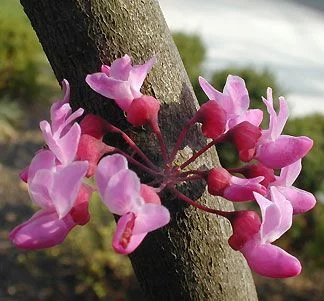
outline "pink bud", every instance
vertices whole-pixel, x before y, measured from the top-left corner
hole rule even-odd
[[[245,121],[235,126],[227,132],[226,138],[233,143],[236,147],[238,151],[240,160],[247,162],[251,160],[255,156],[256,145],[258,140],[261,136],[261,128],[257,127],[246,121]]]
[[[88,161],[89,165],[86,177],[90,177],[94,175],[97,165],[99,161],[103,155],[110,152],[111,148],[100,140],[94,137],[87,134],[83,134],[80,138],[80,141],[78,146],[77,155],[78,160],[83,161]]]
[[[83,225],[87,224],[90,218],[89,209],[88,211],[89,200],[93,191],[93,189],[92,188],[88,186],[83,184],[81,187],[74,205],[70,212],[71,215],[74,222],[79,225]]]
[[[214,168],[209,171],[207,180],[208,188],[208,192],[213,195],[217,195],[222,196],[224,192],[224,191],[230,184],[231,177],[232,177],[229,172],[225,169],[221,167],[217,168]]]
[[[85,134],[90,135],[98,139],[102,139],[104,135],[106,132],[105,128],[106,128],[107,123],[104,119],[97,115],[91,114],[87,114],[82,120],[80,123],[81,130],[81,134]]]
[[[267,167],[260,163],[249,165],[248,165],[242,168],[240,172],[242,174],[247,178],[254,178],[259,176],[263,176],[264,180],[259,183],[263,185],[263,186],[268,187],[270,183],[274,182],[275,180],[274,170]]]
[[[139,98],[133,100],[131,104],[127,110],[127,118],[128,122],[132,124],[134,126],[141,126],[146,124],[149,122],[153,123],[157,122],[158,118],[158,113],[160,109],[160,104],[158,100],[151,96],[144,95]]]
[[[233,233],[231,237],[230,237],[228,241],[230,246],[235,250],[240,250],[244,246],[246,242],[250,240],[258,233],[261,226],[261,222],[260,218],[256,212],[252,211],[236,211],[234,217],[230,219],[231,224],[233,229]]]
[[[226,125],[226,114],[223,108],[214,100],[210,100],[201,106],[197,113],[195,117],[196,121],[202,123],[202,131],[203,135],[209,138],[215,139],[219,137],[220,135],[224,133]]]

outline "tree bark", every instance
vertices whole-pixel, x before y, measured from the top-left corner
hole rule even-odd
[[[168,149],[171,149],[180,130],[185,123],[194,113],[198,105],[178,53],[157,2],[153,0],[31,0],[20,0],[38,36],[58,80],[68,79],[72,89],[72,104],[74,108],[81,106],[87,110],[101,115],[118,126],[125,126],[122,113],[112,101],[108,101],[92,91],[84,81],[86,74],[98,71],[102,63],[110,64],[114,59],[128,53],[137,64],[142,63],[155,53],[159,59],[145,82],[142,92],[155,96],[163,103],[160,118],[160,125],[167,142]],[[193,301],[224,300],[258,300],[250,271],[243,257],[228,246],[227,240],[231,233],[230,224],[222,218],[203,213],[185,205],[170,194],[164,194],[163,203],[170,209],[172,220],[168,226],[147,236],[143,243],[130,257],[134,269],[147,300],[180,300]],[[211,207],[229,210],[233,209],[230,202],[212,197],[207,194],[202,182],[181,187],[182,191],[188,195]],[[191,132],[179,157],[182,161],[207,142],[201,138],[200,130],[196,128]],[[154,140],[143,130],[136,131],[136,139],[142,148],[147,153],[158,163],[161,159]],[[203,166],[210,167],[218,165],[217,154],[213,150],[195,162],[195,167]]]

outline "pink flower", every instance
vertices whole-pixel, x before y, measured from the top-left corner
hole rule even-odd
[[[122,110],[127,111],[133,100],[142,96],[140,90],[146,76],[148,74],[156,60],[155,55],[143,65],[136,65],[132,66],[131,59],[127,54],[121,58],[115,60],[110,67],[106,65],[103,65],[100,72],[88,75],[87,74],[86,81],[91,88],[98,93],[108,98],[115,100],[117,104]]]
[[[57,161],[55,156],[50,150],[42,150],[37,153],[33,159],[28,169],[27,183],[29,193],[34,203],[42,208],[27,221],[12,230],[9,237],[18,248],[29,249],[38,249],[50,247],[61,243],[72,228],[77,225],[83,225],[89,221],[88,202],[92,192],[89,187],[82,183],[82,179],[85,175],[89,164],[85,161],[76,161],[68,165],[57,165]]]
[[[100,161],[95,176],[98,190],[104,203],[112,213],[121,216],[117,224],[117,228],[113,240],[113,246],[116,252],[124,254],[128,254],[135,250],[142,241],[148,232],[155,230],[167,224],[170,219],[170,215],[168,209],[161,205],[161,202],[157,203],[158,196],[152,189],[148,192],[149,186],[142,187],[143,195],[141,195],[141,186],[139,178],[133,171],[129,170],[126,158],[116,153],[115,155],[107,156]],[[147,197],[152,195],[152,202],[148,202]]]
[[[62,83],[65,95],[63,100],[59,100],[54,103],[51,108],[51,125],[48,121],[44,120],[40,122],[40,128],[43,134],[44,139],[47,145],[61,163],[66,165],[72,162],[75,158],[80,138],[81,132],[80,126],[74,121],[83,114],[84,110],[80,108],[76,111],[72,113],[72,110],[69,103],[70,91],[69,83],[65,80]]]
[[[247,121],[255,126],[259,127],[263,117],[263,113],[260,109],[256,109],[248,110],[250,102],[248,92],[246,88],[245,83],[243,79],[237,76],[229,75],[226,82],[224,89],[222,93],[217,90],[211,85],[202,77],[199,77],[199,82],[201,87],[210,100],[216,101],[223,109],[227,113],[227,118],[226,131],[231,128],[240,123],[244,121]]]
[[[290,203],[275,187],[271,187],[271,201],[267,199],[258,193],[254,193],[256,200],[260,207],[262,215],[262,224],[260,225],[256,219],[249,216],[241,216],[240,219],[231,221],[234,224],[233,229],[236,238],[230,238],[229,242],[233,244],[234,249],[238,249],[243,254],[252,270],[261,275],[269,277],[280,278],[292,277],[298,275],[301,271],[301,265],[297,258],[294,257],[282,249],[270,244],[284,234],[292,225],[292,215],[293,209]],[[240,241],[240,235],[244,235]],[[248,230],[244,231],[243,226]]]
[[[291,185],[295,182],[302,168],[301,162],[301,158],[299,160],[292,164],[288,166],[281,169],[280,177],[276,176],[276,179],[269,185],[277,188],[286,198],[292,205],[294,214],[298,214],[307,212],[315,206],[316,202],[314,195],[304,190],[297,188]]]
[[[249,179],[245,179],[233,176],[225,169],[221,167],[218,168],[214,168],[209,171],[207,180],[208,188],[208,192],[213,195],[221,196],[231,201],[240,202],[254,200],[254,192],[258,192],[262,194],[266,194],[266,188],[259,183],[265,178],[260,177]]]
[[[275,169],[287,166],[295,162],[306,155],[312,147],[313,142],[310,138],[303,136],[299,137],[295,137],[281,134],[288,118],[288,110],[287,103],[283,97],[279,98],[280,109],[278,115],[275,111],[273,105],[272,90],[268,87],[267,94],[267,99],[262,98],[267,107],[268,112],[270,115],[269,129],[262,131],[262,135],[258,142],[256,152],[255,158],[267,167]]]

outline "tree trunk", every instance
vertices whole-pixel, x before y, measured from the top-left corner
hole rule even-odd
[[[176,137],[184,123],[196,112],[197,104],[191,86],[178,53],[157,2],[152,0],[20,0],[41,42],[58,80],[68,79],[72,89],[72,105],[101,115],[116,125],[125,126],[120,110],[112,102],[104,99],[90,89],[84,81],[86,74],[97,72],[102,63],[110,64],[113,60],[125,54],[129,54],[137,64],[142,63],[155,53],[159,59],[145,82],[143,92],[155,96],[163,103],[160,118],[160,125],[167,142],[168,150],[172,149]],[[147,236],[143,243],[130,257],[134,269],[147,300],[179,300],[193,301],[224,300],[258,300],[250,271],[242,255],[229,248],[227,240],[231,232],[229,223],[222,218],[200,212],[183,204],[173,196],[165,194],[162,202],[170,209],[172,220],[168,226]],[[188,195],[211,207],[229,210],[233,209],[230,202],[212,197],[206,193],[203,183],[182,186],[182,191]],[[184,160],[195,150],[200,149],[205,143],[198,128],[192,131],[178,160]],[[137,130],[136,139],[142,148],[147,153],[158,163],[160,159],[155,142],[145,132]],[[196,167],[204,165],[208,167],[217,165],[217,155],[213,150],[195,163]]]

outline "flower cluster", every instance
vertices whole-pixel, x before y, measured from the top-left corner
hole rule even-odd
[[[117,253],[128,254],[136,249],[148,233],[166,225],[170,220],[170,212],[162,204],[159,194],[166,188],[179,199],[201,210],[227,218],[232,225],[233,233],[229,239],[229,246],[243,254],[252,270],[262,275],[270,277],[290,277],[300,274],[301,264],[297,259],[272,243],[281,236],[291,227],[293,215],[308,212],[317,202],[312,194],[292,186],[301,171],[301,160],[311,149],[313,142],[307,137],[293,137],[282,134],[288,115],[287,103],[283,97],[279,98],[279,111],[275,111],[271,88],[267,89],[267,98],[262,99],[269,115],[269,125],[267,129],[260,128],[264,113],[258,109],[249,109],[249,96],[243,79],[229,74],[223,92],[218,91],[203,78],[199,78],[200,85],[209,99],[184,126],[173,149],[169,153],[158,125],[160,102],[152,96],[144,95],[139,90],[156,60],[155,56],[143,65],[133,65],[128,55],[113,61],[111,66],[103,65],[100,72],[88,75],[85,80],[93,90],[113,101],[125,112],[127,120],[132,126],[149,126],[156,136],[164,161],[163,166],[156,166],[125,132],[98,116],[90,114],[83,116],[83,108],[72,112],[69,102],[69,83],[63,80],[64,98],[55,102],[51,108],[51,123],[43,120],[40,124],[46,146],[37,152],[31,163],[20,175],[27,184],[30,197],[41,209],[26,222],[12,230],[9,237],[17,247],[25,249],[42,249],[62,243],[69,231],[76,225],[85,225],[89,220],[88,204],[91,194],[97,190],[103,202],[111,212],[119,217],[112,244]],[[209,194],[223,197],[232,202],[254,201],[260,206],[262,221],[255,210],[225,211],[208,208],[184,195],[177,188],[178,184],[193,180],[205,181]],[[239,159],[244,162],[242,166],[228,169],[219,166],[208,170],[192,170],[188,166],[210,148],[219,143],[230,143],[235,146]],[[200,123],[202,134],[211,139],[208,144],[179,166],[174,163],[177,154],[184,142],[187,133],[196,123]],[[104,142],[105,133],[119,134],[133,151],[132,155]],[[152,185],[142,184],[137,174],[129,169],[129,165],[151,175],[154,179]],[[94,178],[95,186],[89,186],[87,178]]]

